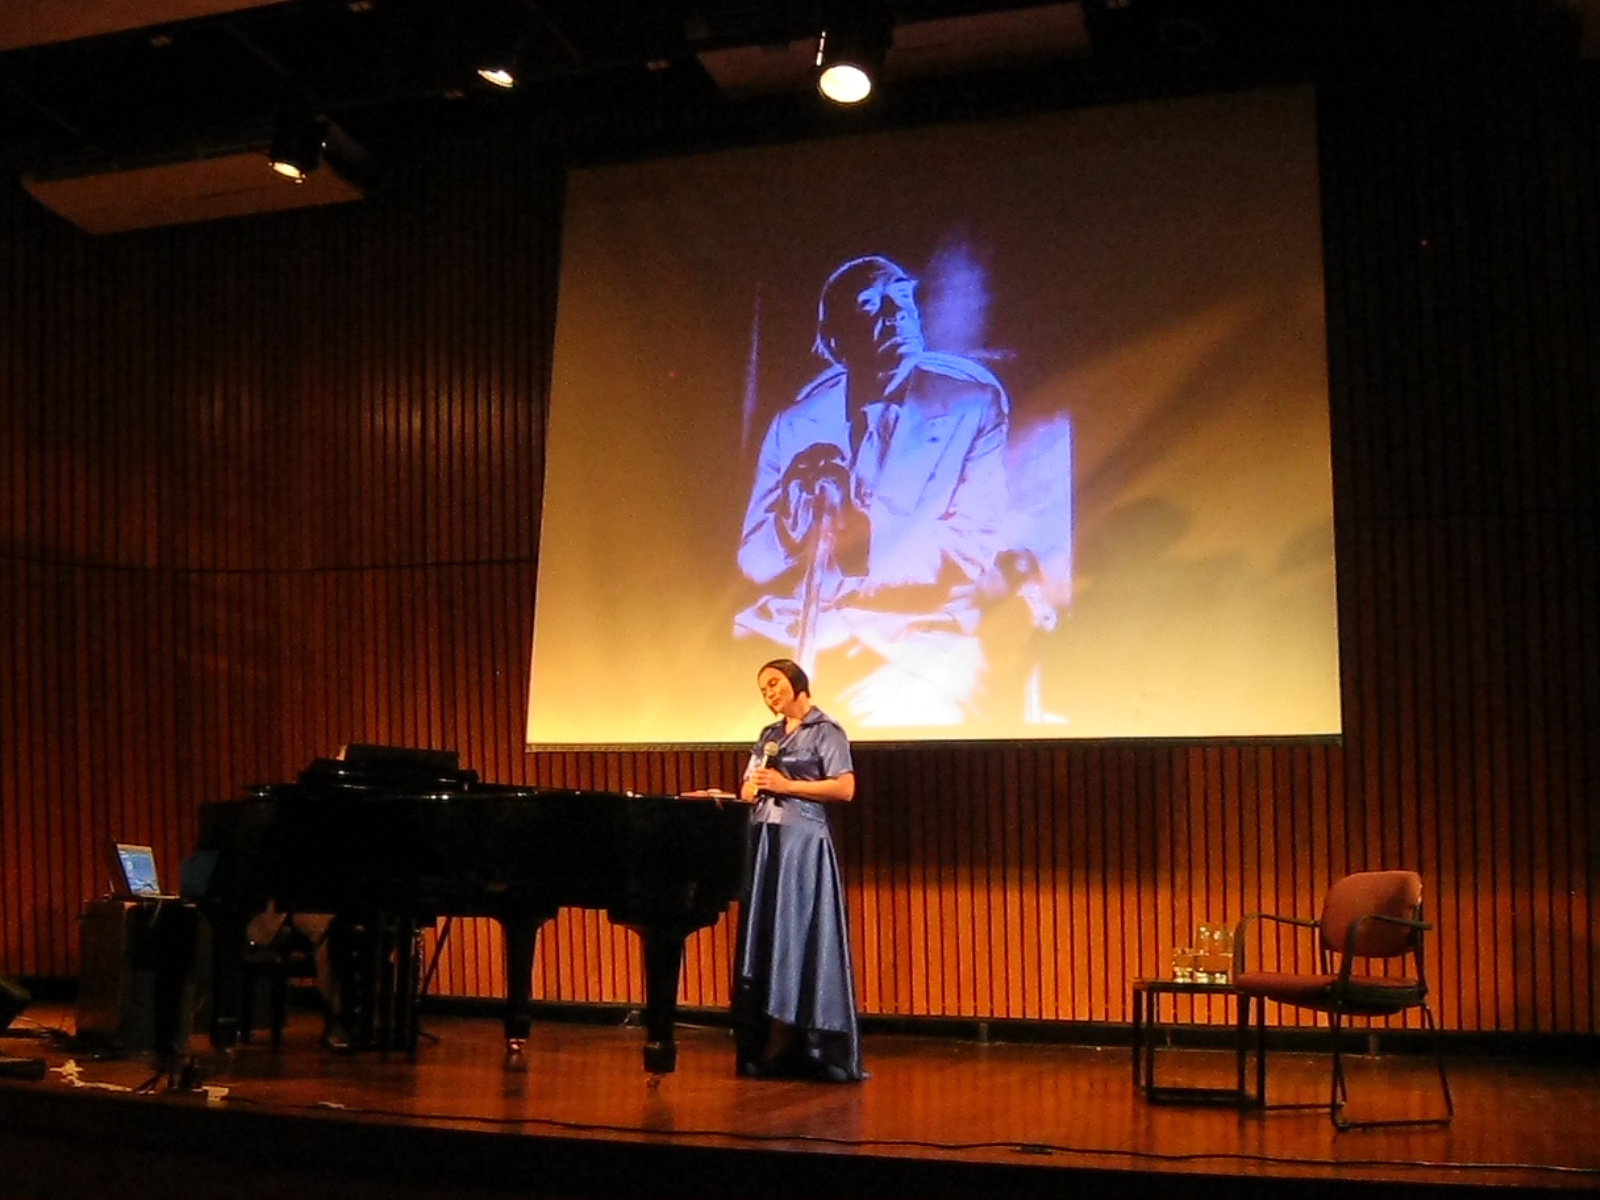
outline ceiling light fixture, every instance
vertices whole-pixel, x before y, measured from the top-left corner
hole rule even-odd
[[[829,100],[842,105],[854,105],[866,100],[876,87],[892,38],[892,29],[886,17],[869,9],[866,13],[854,12],[830,21],[823,29],[819,38],[816,62],[818,92]]]
[[[302,183],[320,164],[327,139],[327,127],[321,120],[300,115],[278,117],[267,154],[269,164],[272,170],[295,183]]]
[[[475,36],[470,54],[473,69],[479,78],[497,88],[508,90],[515,88],[523,80],[528,41],[500,29]]]

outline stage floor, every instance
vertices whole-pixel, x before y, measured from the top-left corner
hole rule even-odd
[[[476,1016],[428,1016],[417,1056],[333,1055],[321,1049],[314,1015],[295,1012],[280,1049],[258,1041],[223,1056],[192,1040],[201,1091],[170,1088],[164,1076],[142,1093],[155,1068],[149,1056],[102,1060],[71,1048],[72,1013],[34,1007],[0,1037],[0,1054],[45,1058],[45,1079],[0,1081],[0,1196],[116,1195],[122,1198],[281,1195],[404,1196],[1043,1196],[1313,1195],[1524,1194],[1600,1191],[1600,1075],[1585,1065],[1482,1058],[1449,1061],[1456,1108],[1454,1125],[1335,1132],[1322,1110],[1240,1114],[1228,1107],[1150,1106],[1134,1087],[1127,1048],[989,1043],[878,1034],[864,1041],[870,1080],[855,1086],[740,1079],[733,1074],[731,1037],[725,1029],[681,1027],[679,1069],[653,1086],[640,1067],[640,1030],[566,1022],[537,1025],[524,1073],[505,1071],[497,1020]],[[1429,1059],[1386,1055],[1351,1060],[1351,1116],[1425,1116],[1441,1105]],[[1326,1057],[1274,1053],[1269,1080],[1273,1100],[1322,1101],[1329,1080]],[[1232,1084],[1233,1056],[1221,1050],[1167,1050],[1158,1063],[1162,1083]]]

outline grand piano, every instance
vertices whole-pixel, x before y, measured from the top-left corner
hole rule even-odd
[[[674,1071],[676,998],[685,940],[694,931],[714,925],[736,895],[742,881],[748,809],[732,800],[508,786],[482,782],[449,753],[351,747],[343,759],[315,759],[294,782],[251,786],[241,798],[201,805],[199,851],[213,864],[202,902],[213,929],[213,1044],[227,1048],[238,1040],[245,927],[270,898],[281,912],[336,913],[336,926],[361,932],[343,983],[357,1012],[359,1044],[414,1050],[421,942],[414,932],[444,916],[494,917],[504,933],[507,986],[504,1015],[508,1065],[519,1065],[530,1026],[531,975],[538,929],[564,906],[600,909],[641,936],[646,977],[644,1066],[655,1076]]]

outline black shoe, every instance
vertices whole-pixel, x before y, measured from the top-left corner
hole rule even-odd
[[[796,1073],[793,1068],[793,1064],[780,1057],[767,1059],[742,1061],[739,1065],[739,1073],[745,1077],[774,1079],[779,1078],[792,1078]]]
[[[840,1084],[852,1082],[856,1079],[846,1068],[825,1062],[819,1058],[809,1057],[802,1059],[794,1073],[800,1077],[811,1081]]]

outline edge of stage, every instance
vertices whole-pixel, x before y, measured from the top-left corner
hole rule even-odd
[[[654,1085],[639,1067],[639,1029],[546,1020],[535,1028],[526,1072],[505,1071],[497,1021],[485,1016],[432,1014],[416,1056],[324,1052],[312,1013],[293,1013],[280,1048],[257,1040],[224,1056],[192,1040],[187,1072],[156,1074],[151,1056],[89,1058],[70,1040],[71,1012],[38,1006],[0,1038],[0,1053],[44,1059],[43,1080],[0,1079],[0,1196],[248,1199],[289,1194],[394,1200],[477,1197],[897,1197],[957,1200],[1074,1195],[1093,1197],[1357,1197],[1558,1195],[1600,1189],[1600,1144],[1580,1131],[1600,1128],[1600,1079],[1588,1063],[1480,1056],[1450,1058],[1457,1113],[1453,1125],[1335,1133],[1323,1111],[1242,1114],[1230,1107],[1149,1105],[1133,1084],[1126,1045],[1100,1047],[873,1034],[864,1039],[869,1081],[842,1085],[736,1078],[727,1030],[708,1026],[681,1027],[679,1071]],[[1387,1115],[1426,1115],[1438,1102],[1430,1061],[1419,1055],[1353,1060],[1350,1102]],[[1274,1098],[1315,1101],[1326,1095],[1327,1057],[1289,1050],[1272,1058]],[[1232,1071],[1227,1050],[1162,1048],[1170,1082],[1215,1081]]]

